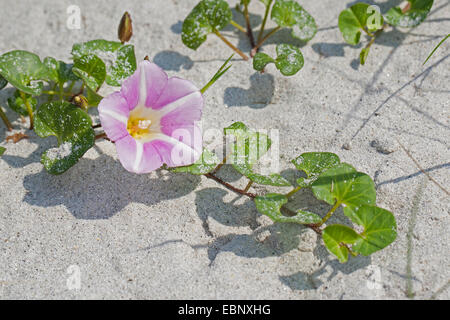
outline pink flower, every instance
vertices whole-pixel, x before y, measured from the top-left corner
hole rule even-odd
[[[100,102],[98,109],[101,123],[108,138],[115,142],[119,160],[126,170],[137,173],[147,173],[161,167],[164,163],[170,167],[182,166],[191,164],[199,159],[202,149],[202,137],[201,130],[195,123],[201,119],[203,103],[203,96],[197,87],[189,81],[175,77],[169,79],[166,73],[156,65],[145,60],[139,64],[139,66],[134,74],[123,82],[120,92],[115,92],[106,97]]]

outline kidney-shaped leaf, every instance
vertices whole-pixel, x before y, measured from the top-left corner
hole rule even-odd
[[[288,202],[287,196],[280,194],[274,193],[270,193],[263,196],[259,196],[254,199],[257,210],[262,214],[266,215],[270,218],[275,222],[287,223],[310,224],[321,222],[321,218],[317,215],[313,213],[305,211],[299,210],[295,216],[286,216],[281,213],[281,207]]]
[[[371,6],[365,3],[358,3],[342,11],[339,16],[338,23],[339,28],[346,42],[352,45],[355,45],[359,43],[362,29],[372,32],[382,28],[383,23],[383,18],[378,10],[373,6]]]
[[[49,173],[56,174],[60,174],[72,167],[85,152],[93,146],[95,136],[90,116],[78,107],[67,102],[58,101],[44,104],[39,108],[36,114],[35,131],[41,137],[56,136],[60,147],[48,149],[42,156],[41,161]]]
[[[285,186],[290,186],[291,184],[279,174],[275,173],[268,175],[263,175],[253,171],[253,165],[267,152],[271,145],[271,141],[267,135],[250,129],[241,122],[237,122],[224,129],[225,135],[232,135],[236,138],[231,147],[231,153],[228,157],[228,163],[231,162],[232,166],[240,173],[252,181],[262,185]]]
[[[40,95],[43,88],[43,84],[40,80],[49,81],[49,73],[45,65],[43,64],[38,56],[30,52],[19,50],[14,50],[0,56],[0,75],[13,86],[22,91],[28,94],[36,96]]]
[[[183,22],[182,31],[182,42],[188,47],[195,50],[204,42],[206,41],[208,34],[216,30],[220,30],[229,24],[232,18],[232,13],[227,2],[223,0],[202,0],[196,5]]]
[[[82,79],[86,86],[95,92],[99,89],[104,82],[106,77],[106,68],[104,62],[99,58],[96,55],[90,54],[75,59],[74,64],[72,69],[73,73]]]
[[[395,218],[392,213],[384,209],[374,206],[364,205],[354,212],[362,223],[360,224],[364,227],[364,231],[359,235],[361,236],[352,247],[354,251],[366,256],[371,254],[386,247],[396,239],[396,223]]]
[[[354,213],[361,205],[375,205],[376,195],[375,185],[372,179],[366,174],[357,171],[350,165],[345,163],[341,163],[327,170],[321,174],[312,185],[312,191],[317,198],[331,204],[337,202],[342,204],[344,213],[355,223],[362,225],[362,222],[359,216]]]
[[[360,237],[352,228],[342,225],[336,225],[338,224],[328,226],[323,230],[322,237],[326,247],[333,254],[337,257],[340,262],[346,262],[348,259],[349,250],[346,244],[352,244],[356,242]]]
[[[408,0],[410,8],[404,12],[402,10],[400,7],[393,7],[386,13],[385,18],[387,22],[391,25],[401,27],[414,27],[418,25],[424,21],[429,13],[433,4],[433,0]]]
[[[292,161],[292,162],[298,170],[306,172],[307,178],[301,178],[297,179],[297,183],[302,187],[309,187],[318,177],[322,172],[339,164],[340,160],[336,154],[327,152],[307,152],[309,153],[304,153]]]
[[[51,57],[46,57],[43,62],[49,71],[49,75],[51,80],[57,83],[63,84],[68,81],[75,81],[79,79],[72,71],[73,64],[67,64],[62,61],[58,61]]]
[[[317,26],[315,21],[313,17],[294,0],[277,0],[272,8],[271,19],[279,25],[277,26],[292,28],[292,36],[301,40],[307,41],[313,38],[317,31]]]
[[[74,61],[88,55],[94,55],[104,62],[106,70],[106,84],[113,86],[120,86],[123,80],[132,75],[136,69],[136,59],[133,45],[126,45],[119,42],[103,40],[94,40],[79,44],[75,44],[72,49],[72,54],[74,57]]]

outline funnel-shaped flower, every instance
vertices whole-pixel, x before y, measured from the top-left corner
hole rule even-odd
[[[106,97],[100,102],[98,109],[102,126],[109,139],[115,142],[118,155],[120,162],[128,171],[138,173],[147,173],[159,168],[164,164],[170,167],[189,165],[197,161],[201,154],[202,148],[202,136],[200,128],[196,124],[201,118],[203,103],[203,97],[201,93],[190,81],[174,77],[169,79],[164,71],[154,64],[144,60],[133,75],[124,81],[120,92],[115,92]]]

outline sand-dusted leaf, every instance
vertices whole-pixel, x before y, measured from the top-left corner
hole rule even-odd
[[[39,57],[33,53],[21,50],[14,50],[0,56],[0,75],[13,86],[26,93],[31,95],[38,96],[42,93],[43,85],[42,80],[49,81],[50,79],[49,73],[46,67],[41,61]]]
[[[433,4],[433,0],[408,0],[409,4],[409,9],[404,12],[402,10],[400,7],[394,7],[389,10],[385,15],[386,22],[393,26],[404,27],[414,27],[420,24],[425,20],[431,9]]]
[[[13,110],[21,115],[25,116],[29,116],[28,110],[25,104],[25,102],[23,98],[20,94],[19,90],[14,91],[14,95],[7,100],[8,104],[9,107]],[[37,100],[34,98],[29,94],[24,94],[27,101],[31,107],[33,111],[36,109],[37,104]]]
[[[188,47],[195,50],[204,42],[205,42],[209,33],[222,29],[229,24],[232,18],[232,13],[227,2],[223,0],[202,0],[196,5],[183,22],[182,31],[182,42]]]
[[[106,77],[106,68],[104,62],[94,54],[88,54],[75,59],[74,64],[72,70],[74,74],[81,78],[88,88],[94,91],[98,90],[104,82]]]
[[[276,46],[277,56],[275,64],[282,74],[286,76],[291,76],[295,74],[303,67],[304,63],[304,59],[300,49],[295,46],[288,44],[280,44]]]
[[[351,45],[355,45],[359,43],[362,29],[372,32],[382,28],[384,22],[381,14],[375,7],[365,3],[357,3],[352,6],[342,11],[339,16],[338,25],[345,41]]]
[[[300,50],[296,47],[292,45],[286,44],[279,44],[276,49],[277,53],[277,58],[275,59],[264,53],[258,53],[254,56],[253,63],[253,68],[258,71],[262,71],[268,63],[274,63],[283,75],[287,76],[291,76],[295,74],[303,67],[304,63],[303,55]]]
[[[253,166],[269,149],[271,145],[271,141],[267,135],[250,129],[244,124],[241,122],[237,122],[224,129],[225,135],[231,135],[235,137],[235,141],[231,145],[231,153],[228,157],[227,162],[232,164],[233,167],[240,173],[256,183],[265,185],[282,186],[290,186],[291,184],[287,180],[277,173],[273,173],[269,175],[263,175],[253,171]]]
[[[364,229],[360,236],[353,246],[353,251],[360,253],[363,255],[367,256],[375,252],[384,248],[390,244],[395,240],[397,235],[396,228],[397,228],[395,218],[392,213],[387,210],[374,206],[364,205],[354,212],[359,219]]]
[[[342,204],[344,213],[355,223],[362,225],[362,221],[359,216],[354,213],[361,205],[375,205],[376,195],[375,185],[372,179],[366,174],[357,171],[350,165],[346,163],[341,163],[323,172],[313,183],[311,187],[314,194],[317,198],[326,202],[332,205],[337,202]]]
[[[0,90],[4,88],[7,84],[8,83],[6,79],[4,79],[0,74]]]
[[[103,61],[106,69],[106,84],[113,86],[121,86],[123,80],[132,75],[136,69],[136,59],[133,45],[126,45],[119,42],[103,40],[94,40],[79,44],[75,44],[72,49],[72,54],[74,57],[74,61],[81,58],[86,55],[94,55]]]
[[[271,140],[267,135],[250,129],[242,122],[236,122],[228,127],[224,128],[224,134],[229,136],[231,135],[235,137],[235,141],[231,144],[231,154],[227,159],[232,162],[232,164],[240,165],[247,164],[252,165],[268,151],[271,145]]]
[[[0,147],[0,156],[2,156],[6,150],[7,149],[1,146]]]
[[[317,31],[317,26],[315,21],[313,17],[301,6],[294,0],[276,0],[274,5],[272,9],[271,19],[281,27],[285,27],[292,28],[292,36],[301,40],[307,41],[313,38]]]
[[[173,168],[169,168],[170,171],[180,173],[189,173],[195,175],[203,175],[208,173],[214,170],[220,162],[216,155],[212,152],[207,149],[204,149],[202,154],[199,160],[193,164],[188,166],[182,166]]]
[[[347,261],[348,259],[349,250],[346,244],[352,244],[356,242],[360,237],[352,228],[342,225],[336,225],[338,224],[328,226],[323,230],[322,235],[323,240],[328,250],[337,257],[339,261],[343,263]]]
[[[85,152],[93,146],[95,136],[90,116],[78,107],[67,102],[59,101],[44,104],[40,106],[36,114],[35,131],[40,137],[56,136],[59,147],[48,149],[42,156],[41,161],[48,172],[52,174],[60,174],[72,167]]]
[[[73,64],[67,64],[62,61],[58,61],[51,57],[46,57],[43,62],[47,68],[49,72],[50,79],[57,83],[63,84],[66,82],[80,80],[72,71]]]
[[[257,210],[261,213],[271,218],[275,222],[288,223],[309,224],[321,222],[321,218],[316,214],[301,210],[299,210],[295,216],[286,216],[281,213],[282,206],[288,202],[286,195],[274,193],[270,193],[263,196],[259,196],[254,199]]]
[[[257,52],[253,58],[253,66],[254,70],[258,71],[262,71],[266,66],[267,64],[271,63],[275,63],[275,60],[267,54],[262,52]]]
[[[278,173],[273,173],[268,175],[264,175],[254,172],[251,165],[247,164],[243,164],[239,165],[233,165],[234,168],[241,174],[245,176],[250,180],[258,184],[276,186],[291,186],[290,182],[288,181]]]
[[[308,178],[301,178],[297,179],[298,185],[302,187],[310,187],[313,182],[317,179],[322,172],[339,164],[340,160],[336,154],[327,152],[307,152],[309,153],[304,153],[292,161],[292,162],[298,170],[305,172]]]

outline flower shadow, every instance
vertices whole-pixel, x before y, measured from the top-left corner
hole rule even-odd
[[[101,154],[96,160],[83,158],[63,175],[55,176],[48,174],[44,169],[38,173],[29,175],[24,178],[23,184],[26,191],[23,201],[31,205],[45,208],[63,205],[76,219],[107,219],[113,216],[131,203],[140,203],[150,206],[165,200],[179,198],[192,192],[200,182],[200,177],[183,174],[173,174],[169,172],[156,172],[149,175],[138,175],[125,171],[118,161],[107,155]]]
[[[250,78],[250,88],[246,89],[238,87],[232,87],[226,88],[224,95],[224,103],[229,107],[240,107],[247,106],[251,108],[260,109],[265,107],[270,104],[274,94],[275,89],[274,84],[274,78],[271,74],[265,73],[254,73]]]

